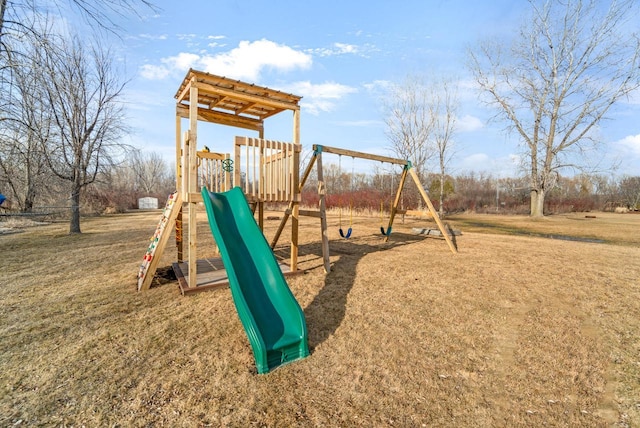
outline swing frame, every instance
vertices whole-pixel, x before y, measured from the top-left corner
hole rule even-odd
[[[320,217],[323,261],[324,270],[327,274],[331,271],[328,233],[326,215],[326,187],[323,174],[322,157],[323,153],[349,156],[360,159],[384,162],[404,166],[391,211],[387,231],[391,232],[395,214],[407,213],[397,209],[407,177],[411,175],[422,197],[452,253],[458,252],[430,199],[427,192],[422,185],[418,175],[411,161],[339,148],[315,144],[313,148],[313,154],[299,181],[299,190],[301,191],[316,164],[317,172],[319,207],[319,211],[299,210],[300,215]],[[292,208],[290,204],[290,209],[286,211],[284,216],[272,242],[270,247],[274,248],[287,222]],[[389,240],[389,235],[385,234],[385,242]]]

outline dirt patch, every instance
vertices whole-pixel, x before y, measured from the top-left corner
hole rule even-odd
[[[163,267],[157,268],[154,278],[152,286],[156,286],[163,285],[169,283],[175,282],[177,279],[175,272],[171,266],[165,266]]]

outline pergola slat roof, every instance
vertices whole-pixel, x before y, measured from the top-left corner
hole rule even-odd
[[[286,110],[299,110],[299,102],[302,97],[269,88],[190,69],[174,97],[177,99],[177,114],[182,117],[189,117],[189,108],[190,88],[194,86],[198,88],[198,119],[211,122],[251,129],[261,129],[265,119]]]

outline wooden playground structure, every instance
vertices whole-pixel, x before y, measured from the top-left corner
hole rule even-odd
[[[289,220],[291,224],[289,264],[279,264],[284,275],[298,273],[298,232],[300,215],[320,219],[324,270],[330,272],[325,196],[326,192],[322,168],[322,153],[403,165],[403,170],[392,207],[387,230],[391,231],[395,215],[409,212],[397,209],[408,174],[414,180],[427,206],[452,252],[457,251],[437,214],[410,161],[315,144],[312,157],[300,178],[300,97],[295,95],[190,69],[176,93],[176,193],[170,196],[155,234],[145,256],[138,275],[138,291],[149,288],[171,231],[175,228],[177,262],[172,264],[183,294],[219,287],[227,284],[225,271],[220,258],[198,259],[197,220],[198,205],[202,202],[201,188],[205,187],[212,192],[223,192],[234,187],[241,187],[261,229],[263,231],[265,203],[278,203],[287,205],[283,218],[271,243],[271,249],[277,244]],[[235,137],[232,154],[198,150],[198,125],[201,121],[251,130],[258,133],[258,137]],[[291,143],[264,139],[266,119],[286,111],[292,112],[293,120]],[[318,210],[300,210],[301,192],[315,165],[317,170],[319,202]],[[189,127],[183,133],[182,126],[185,119]]]

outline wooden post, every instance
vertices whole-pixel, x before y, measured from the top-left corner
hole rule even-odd
[[[398,205],[401,198],[402,191],[404,186],[408,170],[408,165],[404,166],[403,170],[398,188],[396,194],[391,211],[388,226],[387,231],[391,229],[393,224],[394,219],[396,214]],[[389,239],[389,234],[387,234],[384,240],[386,243]]]
[[[296,271],[297,267],[299,244],[299,238],[298,234],[299,230],[299,217],[300,193],[298,190],[292,197],[292,208],[291,215],[292,223],[291,238],[290,261],[290,268],[292,272]],[[298,168],[299,164],[299,157],[300,153],[298,150],[294,150],[292,160],[294,168],[294,174],[292,174],[292,187],[295,189],[299,189],[299,172]]]
[[[181,124],[181,117],[176,114],[176,131],[175,135],[176,151],[176,190],[179,196],[180,204],[176,217],[175,224],[175,239],[177,254],[177,259],[178,263],[183,262],[183,253],[184,249],[183,242],[183,221],[182,217],[183,211],[183,197],[182,199],[183,191],[182,184],[183,150]]]
[[[264,234],[264,203],[268,190],[267,171],[267,167],[265,164],[265,151],[266,149],[264,140],[260,139],[259,142],[254,140],[254,146],[252,151],[253,157],[253,190],[254,196],[257,196],[258,212],[258,225],[262,233]],[[258,179],[258,184],[257,195],[256,193],[255,180]],[[256,172],[256,161],[258,164],[257,175]],[[256,158],[256,151],[259,155],[257,160]]]
[[[234,154],[234,173],[233,188],[238,186],[242,188],[241,175],[241,145],[242,137],[235,137]]]
[[[442,235],[445,239],[450,249],[453,253],[457,253],[457,250],[454,245],[449,236],[449,234],[442,223],[428,195],[424,189],[416,172],[414,168],[409,167],[409,172],[417,186],[433,217],[437,224],[440,231]]]
[[[318,151],[316,156],[318,183],[319,205],[321,216],[321,228],[322,248],[324,271],[329,274],[331,270],[329,251],[329,244],[326,215],[326,204],[325,200],[326,190],[323,176],[322,157],[322,151]]]
[[[224,186],[223,191],[227,191],[230,190],[231,186],[231,172],[229,171],[223,171],[224,175]],[[230,160],[230,156],[229,154],[225,154],[225,160],[228,161]]]
[[[263,232],[264,234],[264,202],[261,200],[257,202],[258,206],[258,225],[262,233]]]
[[[189,227],[188,236],[188,282],[189,288],[195,288],[197,285],[197,202],[192,199],[192,194],[197,193],[197,129],[198,117],[197,119],[198,105],[198,88],[195,84],[196,80],[192,77],[190,90],[189,107],[189,159],[188,170],[183,172],[189,175],[187,192],[189,196],[188,203],[189,207],[188,218]]]
[[[294,146],[292,161],[292,181],[291,185],[294,193],[292,196],[292,219],[290,259],[291,265],[291,271],[297,270],[297,265],[299,245],[299,205],[301,201],[301,197],[299,181],[300,141],[300,111],[299,107],[293,110],[293,119],[292,142]]]

